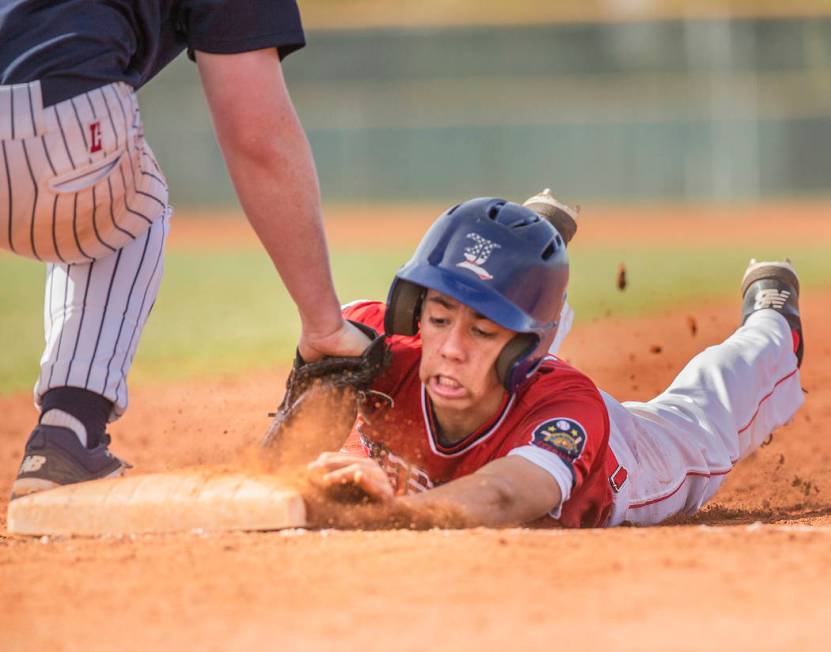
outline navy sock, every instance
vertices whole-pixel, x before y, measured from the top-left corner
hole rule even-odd
[[[113,404],[110,400],[98,394],[82,388],[72,387],[59,387],[48,390],[43,396],[41,415],[52,409],[59,409],[73,416],[83,424],[87,432],[87,448],[94,448],[99,444],[104,433]]]

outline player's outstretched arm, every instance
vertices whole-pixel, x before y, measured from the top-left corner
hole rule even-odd
[[[218,141],[243,209],[298,307],[303,329],[299,347],[304,359],[312,360],[324,355],[358,355],[369,341],[343,319],[333,285],[322,222],[318,182],[310,147],[286,88],[276,48],[236,54],[211,54],[197,51],[196,59],[211,112]]]
[[[558,507],[561,500],[561,492],[558,484],[548,472],[522,457],[508,456],[492,461],[474,473],[422,493],[405,496],[401,501],[417,509],[434,507],[438,510],[450,508],[460,513],[470,526],[500,527],[524,524],[544,516]]]
[[[424,492],[397,497],[383,469],[371,458],[346,452],[324,453],[309,465],[312,481],[322,488],[351,484],[358,486],[375,500],[388,504],[395,503],[423,517],[431,513],[456,515],[458,521],[470,527],[481,526],[497,527],[523,524],[544,516],[558,507],[561,500],[560,487],[548,472],[522,457],[512,456],[497,459],[472,474]]]

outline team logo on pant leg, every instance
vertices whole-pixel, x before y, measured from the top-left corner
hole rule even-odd
[[[89,124],[89,131],[90,139],[89,152],[94,153],[102,150],[102,134],[100,121],[95,121]]]
[[[531,444],[565,457],[570,460],[577,460],[582,453],[587,439],[585,430],[580,423],[575,420],[567,418],[558,418],[545,421],[534,430]]]
[[[628,472],[626,468],[619,464],[609,479],[610,484],[615,493],[619,493],[628,478]]]

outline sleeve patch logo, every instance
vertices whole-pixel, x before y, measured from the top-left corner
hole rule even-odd
[[[575,420],[564,418],[558,418],[545,421],[534,430],[531,443],[556,454],[565,455],[568,459],[577,460],[583,451],[587,437],[584,428]]]

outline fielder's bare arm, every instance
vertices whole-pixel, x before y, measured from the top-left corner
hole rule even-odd
[[[325,354],[360,352],[367,340],[341,316],[339,303],[333,288],[327,250],[322,225],[319,187],[309,144],[288,94],[283,78],[277,48],[234,54],[213,54],[199,51],[196,58],[221,148],[244,211],[266,249],[298,308],[303,329],[298,348],[305,359],[314,360]]]
[[[568,262],[561,234],[532,210],[500,199],[482,198],[462,203],[439,217],[407,264],[395,276],[386,302],[358,302],[344,310],[347,317],[386,334],[392,362],[362,395],[357,422],[343,450],[324,453],[309,466],[317,483],[324,487],[354,484],[378,501],[391,506],[452,510],[468,524],[496,526],[534,523],[551,526],[602,527],[624,523],[657,524],[676,514],[692,514],[711,498],[735,464],[759,447],[774,429],[791,419],[803,401],[798,372],[803,350],[796,274],[790,263],[750,263],[742,283],[743,323],[726,341],[694,357],[665,392],[650,401],[621,403],[599,389],[588,377],[548,352],[558,328],[568,277]]]

